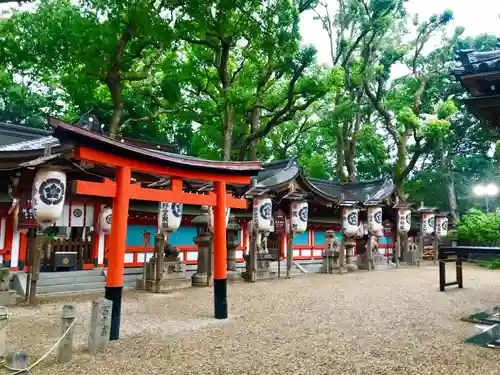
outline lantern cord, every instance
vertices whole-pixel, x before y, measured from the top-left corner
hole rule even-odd
[[[4,367],[8,369],[8,370],[15,371],[15,372],[8,374],[11,375],[17,375],[25,372],[29,372],[29,371],[40,363],[47,358],[50,354],[60,343],[66,336],[72,328],[76,322],[75,318],[73,321],[67,329],[63,334],[51,348],[50,350],[46,352],[43,356],[27,368],[23,369],[12,368],[8,366],[4,363]]]

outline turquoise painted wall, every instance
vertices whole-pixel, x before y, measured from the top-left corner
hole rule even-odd
[[[309,235],[308,231],[302,233],[294,235],[293,240],[293,244],[296,245],[309,245]]]
[[[148,246],[154,246],[154,240],[156,232],[156,226],[152,225],[128,225],[127,229],[126,246],[144,246],[144,242],[143,235],[144,232],[151,232],[150,241]]]
[[[380,237],[379,243],[381,244],[379,245],[393,245],[393,238],[391,237],[386,237],[382,236],[384,237]]]
[[[151,233],[150,241],[148,246],[154,246],[154,239],[156,232],[156,227],[153,225],[128,225],[127,230],[126,246],[144,246],[143,233],[147,231]],[[168,242],[174,246],[194,246],[195,244],[193,238],[197,236],[197,231],[196,227],[182,226],[176,231],[168,235]],[[241,241],[241,231],[238,231],[238,241]]]
[[[168,235],[168,244],[175,246],[194,246],[195,244],[193,238],[197,236],[197,228],[193,227],[183,226],[178,229],[174,232]]]
[[[323,245],[325,244],[326,236],[326,232],[314,232],[314,244],[317,245]],[[341,242],[342,240],[342,233],[340,232],[336,232],[336,236],[338,241]]]

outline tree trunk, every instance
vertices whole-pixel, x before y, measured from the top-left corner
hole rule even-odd
[[[223,39],[221,41],[220,58],[219,56],[218,72],[224,95],[224,111],[222,139],[222,158],[225,162],[231,160],[231,147],[233,127],[233,107],[229,100],[228,94],[230,83],[228,68],[228,64],[230,51],[231,41],[230,39]]]
[[[345,167],[345,157],[343,143],[343,138],[341,134],[340,134],[337,140],[336,153],[336,164],[335,168],[337,173],[337,176],[340,182],[347,182],[347,176],[345,172],[344,165]]]
[[[113,106],[113,112],[110,123],[109,134],[110,138],[115,138],[119,134],[120,128],[121,118],[124,108],[124,104],[122,94],[122,85],[119,76],[117,77],[108,77],[107,84],[111,95]]]
[[[404,181],[405,179],[404,172],[406,168],[407,160],[406,141],[401,137],[397,143],[397,150],[398,156],[395,167],[394,174],[394,178],[396,193],[397,197],[402,201],[406,201],[406,196],[404,192]]]
[[[450,175],[446,186],[449,204],[450,212],[452,219],[455,223],[459,220],[458,208],[456,194],[454,179],[450,172]]]
[[[224,114],[223,125],[222,149],[222,160],[227,161],[231,160],[231,147],[233,127],[233,109],[230,103],[226,102]]]
[[[357,135],[359,131],[361,124],[361,113],[359,109],[356,114],[355,124],[354,125],[354,129],[352,130],[351,139],[348,143],[348,150],[346,154],[345,161],[348,173],[348,178],[349,182],[356,182],[356,178],[357,172],[355,159],[356,153],[356,149]]]
[[[260,109],[257,107],[253,107],[250,114],[250,134],[254,134],[259,131],[260,127]],[[248,150],[248,160],[253,161],[257,160],[257,147],[259,140],[254,138],[250,144]]]

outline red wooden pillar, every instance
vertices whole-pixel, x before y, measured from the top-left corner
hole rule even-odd
[[[124,263],[129,203],[131,174],[131,167],[116,167],[116,194],[113,201],[113,207],[110,238],[110,249],[108,255],[108,270],[105,291],[105,298],[113,302],[110,335],[110,340],[118,340],[119,336],[121,312],[121,304],[123,285]]]
[[[228,318],[227,293],[227,260],[226,237],[226,183],[219,181],[214,183],[216,196],[216,204],[214,216],[214,274],[214,301],[215,319],[224,319]]]

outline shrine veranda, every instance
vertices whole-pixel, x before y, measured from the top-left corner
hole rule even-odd
[[[68,173],[68,186],[63,213],[54,226],[54,246],[71,246],[70,239],[82,249],[75,268],[83,270],[106,267],[111,235],[97,231],[97,222],[102,209],[113,206],[111,198],[76,193],[73,187],[76,180],[85,179],[92,181],[114,178],[112,170],[101,165],[77,161],[71,155],[73,146],[48,134],[42,137],[36,133],[37,139],[0,147],[1,182],[0,213],[0,261],[14,271],[26,270],[28,237],[28,231],[37,225],[30,213],[30,193],[29,184],[36,169],[51,166],[62,166]],[[324,252],[326,231],[333,230],[341,241],[341,215],[342,205],[362,205],[367,199],[382,205],[384,212],[384,233],[377,243],[382,254],[392,254],[396,238],[396,212],[388,204],[393,196],[393,185],[387,180],[370,181],[344,185],[305,177],[296,158],[263,165],[263,170],[256,175],[256,184],[236,184],[230,187],[237,195],[252,196],[266,193],[273,198],[273,211],[279,210],[288,218],[290,200],[304,195],[309,203],[309,217],[307,231],[293,236],[293,259],[297,261],[320,261]],[[126,233],[125,267],[139,267],[153,255],[154,235],[157,231],[158,203],[132,199],[129,206]],[[180,228],[168,236],[168,242],[180,251],[180,259],[193,268],[197,262],[197,247],[193,241],[198,229],[190,223],[199,212],[199,206],[185,204]],[[248,224],[252,221],[251,204],[247,210],[235,209],[231,211],[241,228],[238,234],[239,244],[236,250],[236,260],[244,263],[244,254],[248,253],[251,235]],[[287,233],[273,233],[269,239],[269,248],[279,250],[282,258],[286,258],[288,237]],[[161,176],[135,176],[142,185],[161,189],[169,186],[169,180]],[[210,190],[214,187],[192,177],[184,183],[183,189],[194,192]],[[42,272],[52,269],[47,255],[42,260]],[[50,156],[44,156],[45,148],[51,148]],[[360,242],[357,247],[365,247]],[[418,234],[414,230],[410,235]]]

